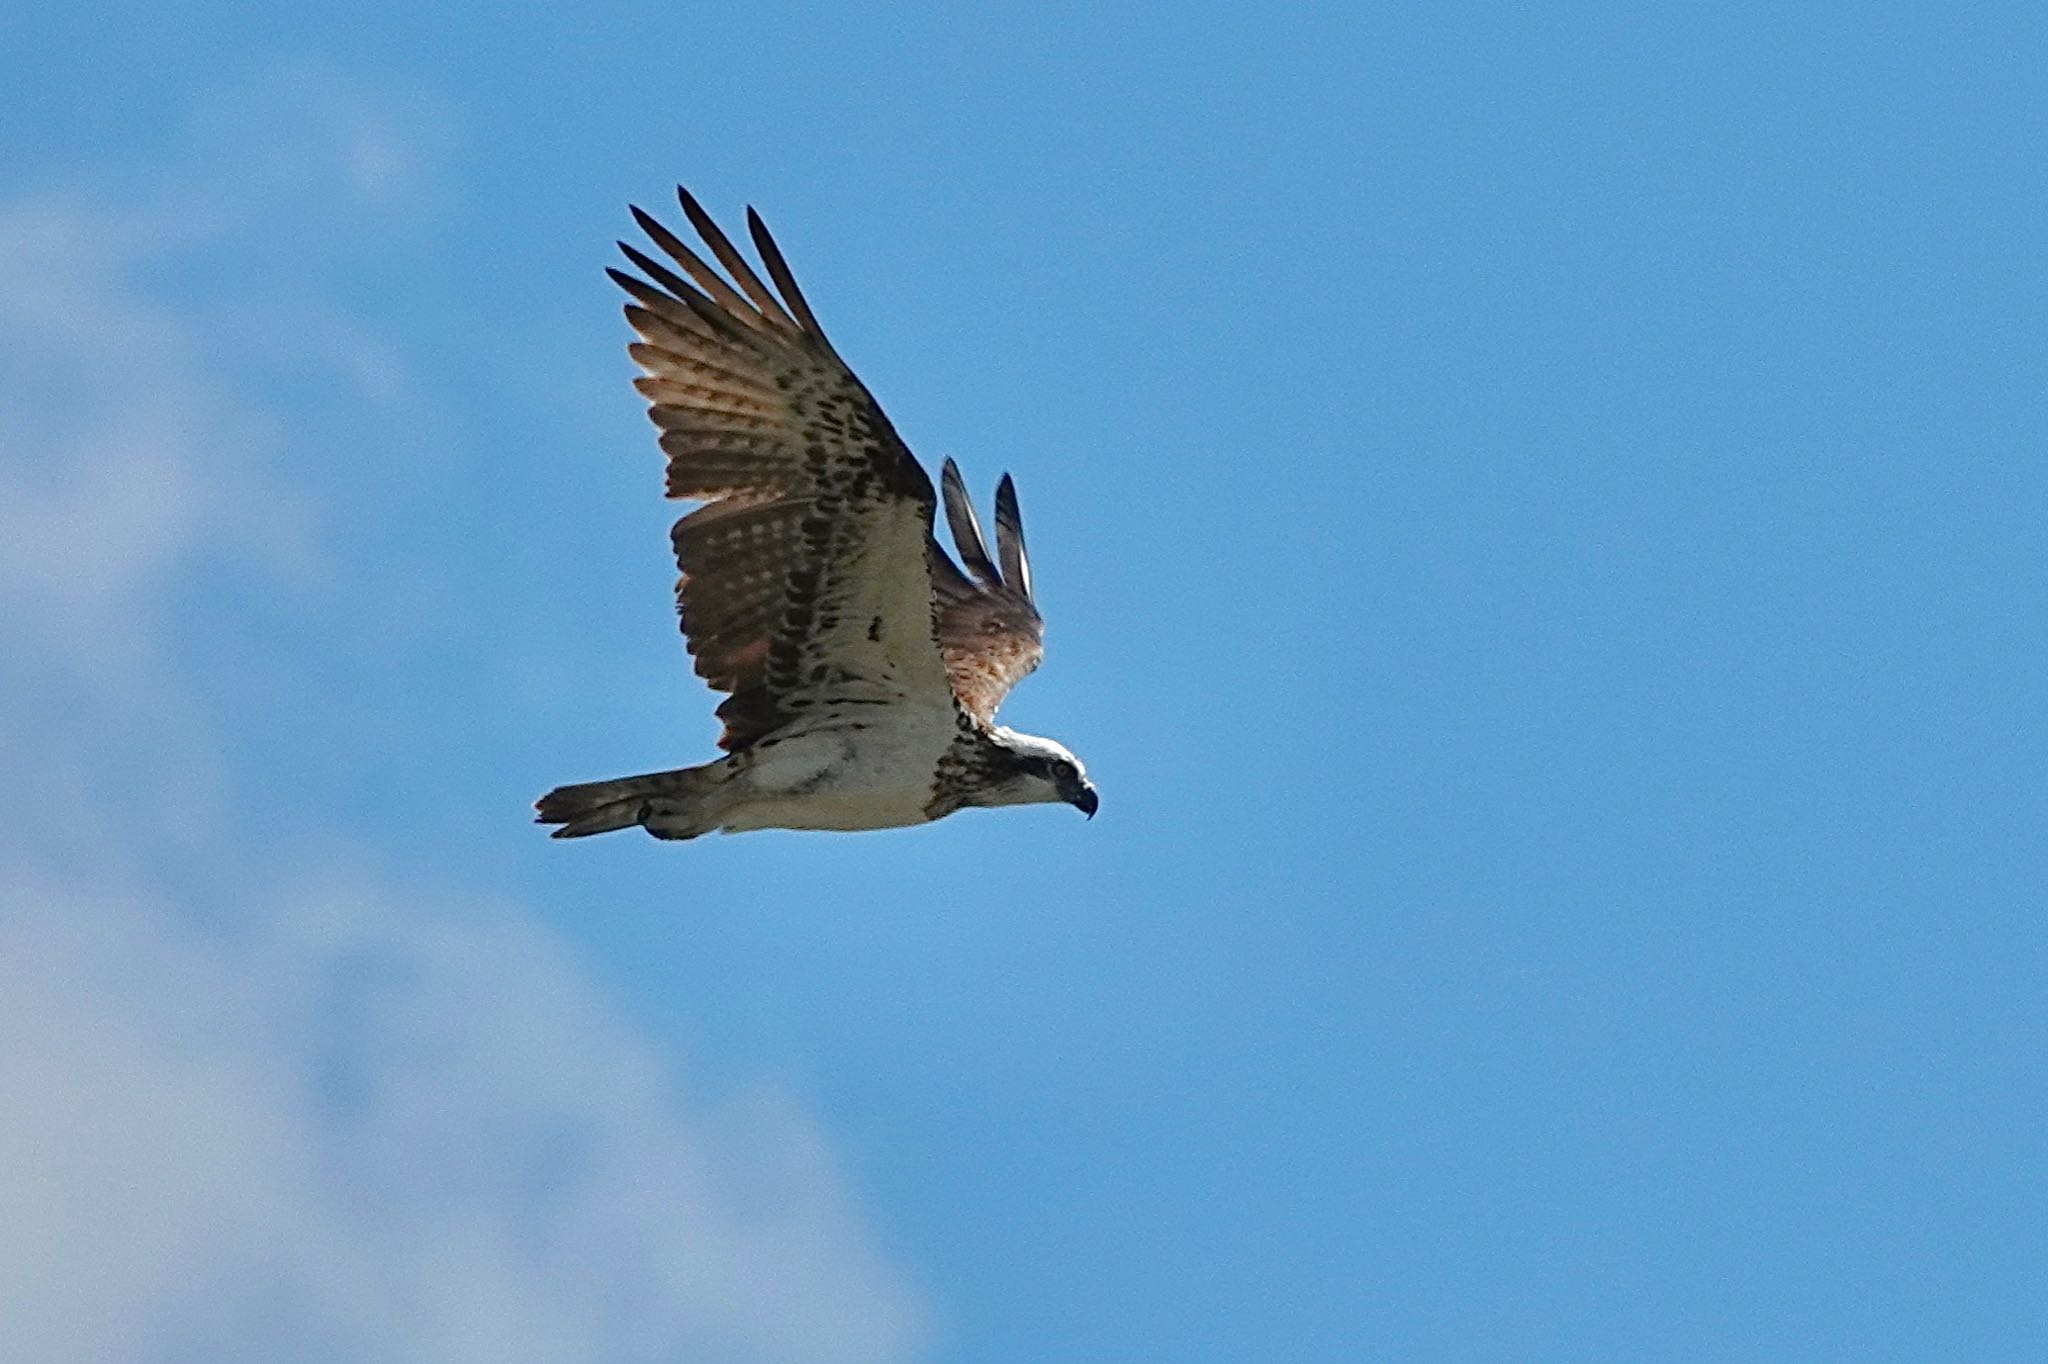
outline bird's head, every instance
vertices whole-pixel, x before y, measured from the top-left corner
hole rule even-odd
[[[1066,803],[1074,806],[1092,819],[1098,808],[1098,796],[1079,759],[1058,742],[997,727],[991,736],[1007,764],[977,803],[992,805],[1040,803]]]

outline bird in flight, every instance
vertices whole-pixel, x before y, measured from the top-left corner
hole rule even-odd
[[[664,840],[757,829],[864,830],[924,824],[964,808],[1061,802],[1094,816],[1098,797],[1079,760],[1061,744],[995,724],[998,704],[1041,660],[1042,636],[1014,483],[1006,473],[996,489],[993,554],[955,463],[945,461],[938,491],[865,387],[830,345],[774,241],[751,208],[747,224],[772,290],[690,194],[678,187],[680,207],[724,274],[653,217],[634,207],[635,220],[673,267],[623,241],[619,246],[639,273],[608,272],[632,299],[624,311],[639,339],[629,347],[667,462],[666,495],[703,502],[673,526],[679,614],[697,675],[721,692],[722,758],[695,767],[560,787],[537,801],[538,818],[563,839],[637,826]],[[940,493],[960,560],[957,565],[933,535]]]

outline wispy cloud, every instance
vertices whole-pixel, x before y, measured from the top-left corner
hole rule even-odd
[[[530,912],[301,863],[237,814],[233,777],[212,757],[222,717],[184,683],[174,625],[207,564],[227,563],[287,597],[321,556],[319,498],[299,483],[292,415],[236,380],[235,349],[259,343],[244,325],[267,286],[194,304],[159,284],[168,259],[234,255],[321,202],[330,235],[400,230],[433,197],[433,134],[414,111],[320,74],[294,70],[218,97],[143,176],[129,166],[0,206],[0,627],[13,645],[0,669],[0,750],[14,804],[0,849],[0,1155],[0,1335],[21,1358],[51,1359],[892,1361],[915,1353],[921,1317],[913,1293],[874,1247],[815,1127],[773,1090],[715,1107],[693,1099],[672,1058],[632,1027]],[[371,421],[408,400],[403,350],[320,297],[316,271],[300,280],[314,341],[299,349]]]
[[[290,475],[309,439],[294,415],[236,388],[237,372],[312,372],[373,431],[411,402],[398,350],[322,295],[320,269],[338,258],[364,254],[420,223],[438,198],[432,160],[452,139],[431,100],[372,96],[317,68],[289,67],[201,98],[187,126],[168,133],[162,146],[0,205],[0,607],[18,627],[100,670],[151,639],[151,596],[179,586],[178,572],[202,558],[272,573],[306,571],[315,553],[314,509]],[[215,287],[191,290],[195,274]]]
[[[868,1246],[817,1132],[772,1096],[713,1111],[689,1103],[666,1058],[622,1022],[551,940],[518,911],[343,883],[305,885],[211,927],[160,896],[14,865],[0,870],[0,1072],[16,1100],[0,1112],[1,1332],[21,1357],[55,1361],[151,1358],[544,1361],[671,1359],[857,1361],[902,1357],[913,1319],[905,1289]]]
[[[155,258],[133,215],[74,194],[53,194],[0,206],[0,605],[12,628],[97,668],[134,660],[132,651],[153,639],[147,607],[195,550],[232,555],[255,548],[270,559],[290,552],[295,498],[282,486],[262,486],[262,458],[278,441],[273,419],[225,389],[203,363],[205,336],[148,297],[136,278]]]

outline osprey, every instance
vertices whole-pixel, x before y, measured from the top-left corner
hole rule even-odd
[[[664,840],[764,828],[862,830],[922,824],[966,807],[1064,801],[1093,817],[1098,798],[1078,759],[1060,744],[995,725],[994,712],[1010,689],[1040,663],[1043,643],[1014,485],[1006,473],[997,488],[993,555],[954,462],[945,461],[940,485],[962,569],[934,539],[935,488],[872,396],[832,348],[760,218],[749,208],[748,230],[775,289],[770,290],[690,194],[678,187],[680,207],[726,275],[722,275],[653,217],[633,207],[636,222],[682,274],[623,241],[619,246],[641,275],[607,271],[633,300],[624,311],[639,340],[629,347],[667,460],[666,495],[706,503],[674,524],[678,609],[697,675],[728,696],[717,708],[725,757],[701,766],[558,788],[537,801],[538,818],[563,839],[637,826]]]

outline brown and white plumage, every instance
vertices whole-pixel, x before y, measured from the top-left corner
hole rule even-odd
[[[632,299],[625,312],[639,339],[629,346],[667,461],[667,495],[705,503],[675,523],[679,614],[698,675],[728,697],[718,708],[727,759],[699,768],[557,789],[539,802],[540,817],[564,837],[639,824],[660,835],[686,838],[716,827],[874,827],[919,822],[964,806],[1062,798],[1093,812],[1095,794],[1066,750],[995,727],[992,717],[1006,693],[1038,664],[1043,648],[1014,486],[1006,474],[998,488],[993,557],[952,460],[942,474],[947,515],[965,570],[934,539],[935,489],[872,396],[834,351],[765,226],[750,208],[747,226],[774,288],[763,281],[693,198],[679,188],[679,203],[722,273],[641,209],[632,213],[667,262],[620,242],[639,274],[608,272]]]
[[[953,690],[963,707],[981,723],[992,724],[994,713],[1011,688],[1037,667],[1043,655],[1043,624],[1033,599],[1013,480],[1005,473],[997,488],[997,541],[1001,567],[990,558],[980,526],[956,464],[949,457],[942,468],[942,485],[947,516],[965,573],[934,545],[932,580],[937,607],[937,637]]]

